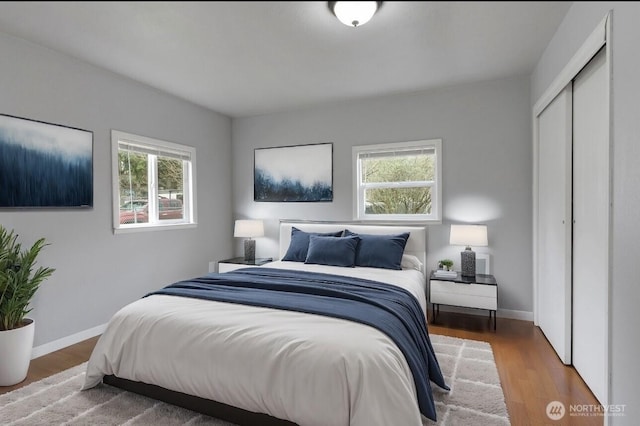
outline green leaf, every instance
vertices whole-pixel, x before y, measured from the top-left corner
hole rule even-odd
[[[0,224],[0,330],[8,330],[20,327],[25,317],[31,310],[28,306],[42,283],[54,273],[55,269],[47,267],[39,267],[34,271],[39,253],[47,244],[44,238],[39,239],[28,249],[22,249],[21,244],[17,242],[18,235],[13,231],[8,231]]]

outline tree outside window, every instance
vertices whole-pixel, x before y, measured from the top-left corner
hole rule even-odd
[[[356,203],[354,207],[356,219],[413,220],[440,220],[439,211],[439,162],[440,140],[377,145],[354,147],[354,166],[357,170],[355,183]]]

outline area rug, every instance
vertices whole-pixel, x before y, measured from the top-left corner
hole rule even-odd
[[[424,425],[481,425],[485,426],[502,425],[509,425],[510,423],[499,376],[490,344],[485,342],[450,337],[438,335],[431,335],[431,341],[446,382],[450,386],[451,390],[447,392],[432,384],[437,414],[438,423],[426,420]]]
[[[194,425],[228,426],[233,424],[227,422],[105,385],[81,392],[80,388],[83,382],[86,363],[0,396],[0,425],[7,425],[152,425],[157,426]],[[492,351],[488,343],[436,335],[432,335],[431,340],[446,381],[452,389],[449,393],[434,386],[438,423],[424,419],[424,425],[509,425],[509,419]]]

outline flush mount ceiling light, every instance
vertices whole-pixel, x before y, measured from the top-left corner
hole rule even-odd
[[[365,24],[370,20],[379,8],[382,3],[381,1],[328,1],[328,6],[332,13],[343,23],[348,26],[353,26],[354,28]]]

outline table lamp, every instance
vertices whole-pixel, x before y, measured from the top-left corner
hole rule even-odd
[[[245,261],[255,261],[255,252],[256,242],[252,238],[264,236],[264,226],[262,220],[235,220],[234,237],[240,237],[247,238],[244,242],[244,257]]]
[[[450,245],[461,245],[466,246],[465,250],[461,252],[461,276],[476,276],[476,264],[475,253],[471,248],[471,246],[488,246],[487,229],[487,225],[451,225],[450,240]]]

